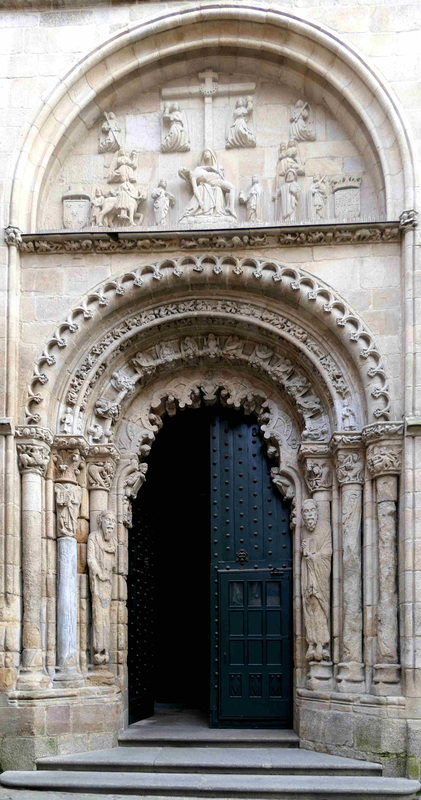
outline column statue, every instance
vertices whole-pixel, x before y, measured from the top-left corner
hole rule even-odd
[[[319,519],[319,511],[317,502],[309,498],[302,504],[302,518],[304,527],[308,533],[304,535],[301,546],[302,556],[301,564],[302,570],[302,593],[306,639],[308,644],[306,659],[310,661],[330,661],[330,581],[332,550],[331,528],[329,523]]]
[[[89,535],[87,549],[87,561],[89,569],[89,574],[92,602],[93,632],[93,663],[97,666],[106,665],[109,661],[110,633],[110,606],[112,591],[113,574],[116,570],[117,543],[115,534],[116,518],[112,511],[101,511],[97,517],[98,529]]]

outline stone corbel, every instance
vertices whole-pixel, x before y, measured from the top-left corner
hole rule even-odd
[[[307,688],[319,691],[329,691],[333,689],[333,664],[331,658],[330,623],[331,609],[330,575],[331,571],[332,545],[331,515],[332,481],[331,451],[328,443],[306,442],[300,446],[300,459],[303,463],[305,479],[310,495],[316,506],[318,518],[315,530],[306,532],[303,519],[302,546],[302,593],[306,638],[309,646],[306,657],[308,661]],[[306,579],[307,563],[304,544],[313,537],[316,552],[324,551],[324,560],[330,560],[328,574],[324,574],[324,584],[316,589],[316,601],[317,609],[311,622],[313,598],[307,597],[308,583]],[[313,628],[320,626],[319,639],[329,637],[329,641],[322,641],[322,657],[316,653],[316,658],[310,654],[312,650],[311,639],[315,637],[314,631],[311,637],[307,628],[311,624]]]
[[[361,435],[352,433],[342,433],[333,435],[331,443],[332,450],[335,454],[335,465],[340,494],[340,512],[342,568],[341,626],[342,636],[340,644],[340,661],[338,665],[337,678],[339,691],[349,693],[360,693],[364,691],[365,681],[362,647],[363,616],[362,609],[362,548],[361,531],[363,488],[365,468],[364,450]]]
[[[378,544],[378,572],[379,576],[378,595],[378,606],[377,647],[376,652],[377,662],[374,666],[372,693],[379,695],[401,695],[398,635],[398,586],[397,563],[397,526],[398,480],[402,465],[402,445],[403,423],[379,423],[378,427],[370,426],[364,430],[363,435],[367,444],[367,467],[375,483]]]
[[[53,439],[50,430],[36,426],[18,426],[16,430],[18,461],[21,476],[22,562],[23,625],[22,634],[22,658],[18,681],[18,688],[30,690],[48,687],[50,681],[44,667],[41,633],[42,569],[42,536],[44,507],[43,503],[44,493],[44,479],[50,458],[50,452]]]
[[[77,651],[77,605],[78,601],[77,580],[77,542],[76,538],[78,521],[82,499],[82,482],[85,459],[89,451],[89,445],[83,436],[60,435],[55,437],[52,461],[54,466],[53,471],[56,508],[57,530],[57,671],[54,681],[60,683],[65,682],[66,686],[82,686],[83,680],[78,668]]]

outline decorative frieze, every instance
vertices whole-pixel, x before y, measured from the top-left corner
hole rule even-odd
[[[399,241],[401,235],[398,223],[393,224],[387,223],[364,223],[345,225],[312,225],[277,227],[258,225],[250,231],[247,224],[236,223],[236,227],[241,229],[241,234],[224,230],[213,230],[205,235],[200,231],[160,234],[155,231],[115,232],[112,237],[104,232],[99,233],[67,234],[23,234],[10,244],[17,246],[21,252],[42,254],[57,253],[123,253],[143,251],[149,252],[172,251],[183,249],[240,249],[248,247],[300,246],[341,245]],[[102,208],[102,199],[98,206]]]

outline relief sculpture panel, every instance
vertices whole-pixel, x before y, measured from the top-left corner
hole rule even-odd
[[[296,91],[287,85],[262,80],[256,75],[253,82],[245,82],[243,76],[220,73],[204,65],[204,69],[189,76],[184,85],[174,81],[156,88],[156,108],[149,99],[143,110],[142,92],[132,98],[133,107],[103,111],[92,134],[91,156],[87,140],[81,143],[81,152],[75,147],[74,153],[63,166],[59,182],[53,188],[45,208],[44,229],[140,229],[161,228],[171,224],[182,228],[207,227],[236,227],[243,225],[265,225],[355,221],[362,218],[382,220],[381,193],[371,174],[372,164],[332,118],[328,108],[306,96],[296,96]],[[54,210],[54,198],[59,202],[60,211]],[[90,179],[95,172],[98,180]]]

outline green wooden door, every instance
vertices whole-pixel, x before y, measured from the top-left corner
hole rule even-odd
[[[211,724],[221,726],[286,727],[291,724],[292,703],[291,698],[292,670],[291,642],[292,620],[292,555],[288,505],[283,502],[272,483],[263,440],[254,419],[236,411],[222,409],[211,419],[210,434],[211,481],[211,535],[212,539],[211,576]]]

